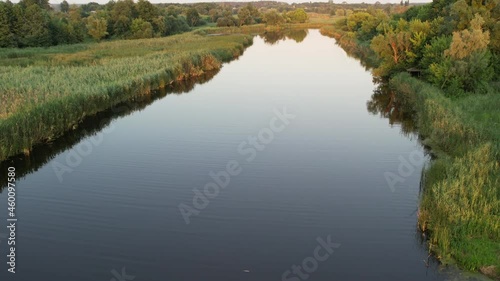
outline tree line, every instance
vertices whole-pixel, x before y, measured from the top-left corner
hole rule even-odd
[[[358,42],[358,45],[369,45],[381,62],[374,72],[380,76],[390,76],[395,73],[403,71],[410,71],[414,73],[420,73],[422,78],[443,89],[450,95],[456,96],[468,93],[488,92],[495,89],[500,75],[500,6],[498,0],[434,0],[431,4],[414,6],[402,13],[391,15],[380,9],[370,8],[363,11],[355,11],[336,23],[338,29],[342,30],[345,36],[349,37]]]
[[[308,17],[304,9],[284,9],[280,12],[272,6],[258,8],[250,3],[243,4],[211,3],[155,5],[146,0],[127,0],[111,1],[103,5],[93,2],[82,5],[71,5],[65,0],[58,5],[50,5],[48,0],[22,0],[15,5],[8,0],[0,3],[0,47],[43,47],[64,44],[72,44],[92,40],[96,41],[112,39],[135,39],[167,36],[188,31],[194,27],[209,24],[219,26],[237,26],[264,23],[275,25],[287,22],[293,23],[307,21]]]

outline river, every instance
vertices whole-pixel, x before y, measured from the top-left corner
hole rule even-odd
[[[13,164],[21,174],[17,183],[16,274],[6,273],[6,227],[1,228],[1,280],[99,281],[146,280],[166,281],[229,280],[261,281],[274,280],[403,280],[407,281],[446,280],[450,277],[429,254],[423,237],[416,227],[421,172],[427,157],[417,138],[387,105],[391,96],[377,91],[370,72],[336,45],[334,40],[323,36],[316,30],[297,32],[284,38],[275,34],[254,38],[254,43],[240,58],[225,65],[220,72],[205,78],[205,83],[186,85],[175,94],[164,91],[158,92],[152,97],[128,103],[89,119],[78,130],[51,144],[37,148],[29,158],[2,163],[2,170]],[[0,194],[1,206],[7,206],[7,189]],[[6,224],[7,208],[1,207],[0,221]]]

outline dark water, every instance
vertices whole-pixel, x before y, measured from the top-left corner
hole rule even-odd
[[[416,225],[420,176],[424,161],[412,161],[424,154],[410,123],[400,122],[400,116],[390,104],[390,94],[376,89],[369,72],[326,37],[315,30],[284,36],[271,34],[267,37],[256,37],[253,44],[240,59],[227,64],[215,77],[201,85],[183,85],[185,94],[157,93],[155,97],[127,103],[91,119],[78,130],[65,136],[64,140],[36,149],[30,158],[2,164],[2,170],[13,163],[25,177],[19,179],[17,189],[17,245],[16,274],[7,273],[5,235],[1,236],[0,280],[102,281],[115,280],[296,280],[444,280],[457,278],[439,270],[436,262],[430,257]],[[7,191],[0,193],[0,221],[6,225]],[[218,174],[223,186],[230,179],[225,188],[217,187],[211,174]],[[200,199],[206,185],[209,197]],[[401,163],[409,163],[406,168],[397,170]],[[387,175],[398,182],[387,181]]]

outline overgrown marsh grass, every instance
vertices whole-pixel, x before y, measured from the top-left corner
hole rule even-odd
[[[425,173],[425,184],[419,214],[419,225],[422,230],[430,232],[430,248],[445,263],[456,262],[460,267],[474,271],[478,270],[495,278],[500,278],[500,120],[500,92],[465,97],[454,100],[447,98],[442,91],[405,73],[400,73],[391,80],[391,84],[395,89],[400,100],[407,109],[414,111],[420,134],[438,157]]]
[[[203,36],[190,33],[163,38],[113,41],[99,44],[83,44],[50,48],[14,49],[4,49],[0,53],[4,65],[0,66],[0,98],[2,105],[0,109],[0,160],[22,152],[28,152],[35,144],[48,141],[75,127],[84,118],[138,95],[147,94],[154,89],[163,87],[177,80],[181,80],[200,75],[204,72],[220,68],[221,63],[239,56],[252,41],[252,36],[239,34],[223,36]],[[21,64],[19,58],[27,58]]]

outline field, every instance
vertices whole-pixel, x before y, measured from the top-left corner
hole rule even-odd
[[[220,36],[204,36],[191,33],[187,33],[164,38],[114,41],[97,44],[81,44],[46,48],[0,49],[0,74],[0,99],[2,103],[0,110],[0,160],[22,152],[28,153],[34,145],[50,141],[67,131],[76,128],[85,117],[93,115],[137,95],[149,94],[152,89],[161,88],[174,81],[187,79],[221,67],[221,63],[238,57],[252,41],[251,36],[239,34]]]

